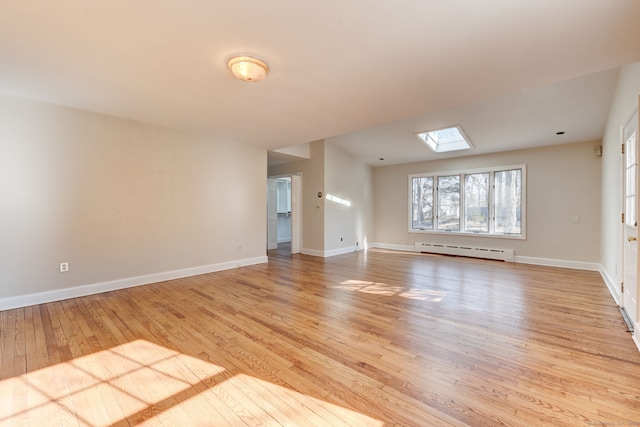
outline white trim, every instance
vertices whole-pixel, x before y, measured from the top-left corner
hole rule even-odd
[[[411,252],[415,252],[415,245],[403,245],[383,243],[378,243],[374,242],[369,245],[369,248],[377,248],[391,250]]]
[[[584,262],[567,260],[550,259],[544,258],[520,256],[515,256],[515,262],[517,263],[538,265],[582,270],[597,271],[601,271],[601,265],[597,263]]]
[[[632,339],[640,352],[640,336],[639,338],[635,332],[633,335],[632,333]],[[636,322],[634,326],[635,331],[638,331],[640,327],[640,322]]]
[[[427,230],[413,229],[408,232],[412,233],[421,234],[446,235],[452,235],[468,237],[494,238],[499,239],[526,240],[526,236],[523,234],[500,234],[482,233],[478,233],[459,231],[448,232],[444,230]]]
[[[617,305],[620,305],[621,299],[621,294],[619,289],[615,282],[604,268],[602,265],[599,271],[612,297]]]
[[[325,251],[324,254],[325,257],[329,257],[348,253],[357,252],[358,250],[358,246],[351,246],[343,248],[342,248]]]
[[[356,252],[364,249],[355,246],[351,246],[342,248],[325,251],[321,251],[317,250],[303,248],[301,253],[307,255],[320,257],[325,258],[343,254]]]
[[[258,257],[238,260],[190,268],[170,271],[103,282],[56,290],[11,297],[0,299],[0,310],[6,310],[85,296],[154,283],[188,277],[225,270],[269,262],[267,256]]]

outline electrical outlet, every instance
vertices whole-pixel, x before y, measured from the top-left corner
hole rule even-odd
[[[69,270],[69,263],[67,262],[63,262],[61,263],[60,264],[60,272],[68,272]]]

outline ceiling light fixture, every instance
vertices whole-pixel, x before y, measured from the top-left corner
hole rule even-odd
[[[246,82],[257,82],[262,80],[267,76],[269,69],[267,63],[262,60],[252,56],[246,55],[238,55],[230,58],[227,63],[229,68],[235,77]]]

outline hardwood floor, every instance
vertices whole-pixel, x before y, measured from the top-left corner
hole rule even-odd
[[[598,273],[458,258],[372,250],[324,259],[270,252],[270,263],[52,303],[0,312],[0,425],[56,426],[60,425],[125,426],[130,425],[221,426],[264,425],[441,426],[635,426],[640,425],[640,353],[634,345],[619,312]]]

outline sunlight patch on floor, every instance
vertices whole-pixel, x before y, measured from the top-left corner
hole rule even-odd
[[[317,423],[326,424],[328,420],[350,425],[379,426],[383,423],[367,416],[269,382],[243,374],[231,375],[222,367],[143,340],[138,340],[123,345],[0,381],[0,424],[55,425],[108,426],[118,422],[132,422],[138,425],[235,425],[239,424],[280,425],[316,419]]]
[[[396,296],[411,299],[434,302],[440,302],[446,297],[447,292],[436,290],[413,288],[408,288],[401,286],[392,286],[384,283],[355,280],[348,280],[332,287],[338,289],[350,291],[354,291],[371,294],[390,296]]]

